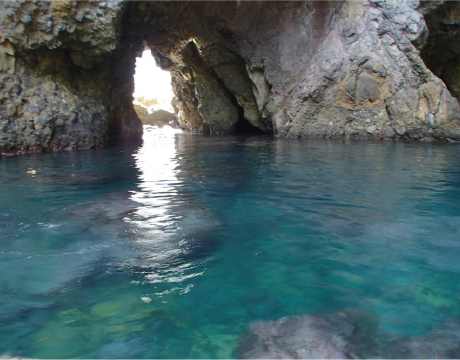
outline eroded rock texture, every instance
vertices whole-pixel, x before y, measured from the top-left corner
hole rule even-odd
[[[0,3],[0,134],[0,148],[4,152],[53,150],[81,148],[100,146],[106,143],[110,105],[110,70],[107,65],[111,52],[116,48],[118,27],[121,14],[121,5],[116,3],[91,3],[64,1],[41,2],[35,1],[12,1]]]
[[[161,67],[172,72],[177,117],[182,128],[197,132],[223,134],[253,129],[285,137],[323,137],[392,138],[460,140],[459,77],[459,12],[457,3],[446,1],[388,0],[282,2],[226,2],[30,1],[0,2],[0,147],[3,153],[84,148],[104,145],[109,141],[139,141],[143,130],[132,104],[134,61],[145,46],[149,45]]]

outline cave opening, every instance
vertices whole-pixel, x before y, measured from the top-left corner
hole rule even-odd
[[[109,138],[113,144],[141,141],[146,124],[160,128],[166,126],[194,133],[221,135],[231,134],[250,135],[273,133],[272,120],[266,116],[271,87],[261,64],[250,64],[241,52],[234,37],[216,27],[214,22],[191,23],[184,13],[176,10],[181,6],[175,3],[132,2],[127,7],[122,18],[120,32],[121,36],[111,63]],[[198,14],[204,11],[202,4],[189,5]]]
[[[141,56],[135,58],[134,83],[133,102],[134,110],[144,126],[153,126],[160,129],[164,127],[179,128],[172,103],[174,95],[171,83],[171,75],[169,71],[161,69],[158,65],[154,57],[150,48],[145,44]]]
[[[235,128],[233,132],[235,135],[261,135],[265,133],[260,128],[256,127],[253,125],[242,116],[241,116],[235,126]]]

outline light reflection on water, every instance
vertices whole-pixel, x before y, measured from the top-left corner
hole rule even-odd
[[[363,348],[373,347],[373,357],[401,357],[397,346],[385,346],[389,339],[408,342],[405,338],[427,334],[436,326],[443,326],[460,316],[459,282],[460,268],[460,194],[459,147],[453,145],[379,142],[313,141],[282,140],[265,137],[205,137],[172,132],[147,131],[141,149],[118,148],[109,150],[34,156],[0,160],[0,354],[44,358],[229,358],[237,355],[236,348],[252,322],[302,314],[332,313],[347,308],[361,310],[375,327],[368,331],[375,343],[362,343]],[[36,175],[27,174],[28,167],[36,169]]]
[[[143,138],[144,144],[138,151],[133,154],[136,166],[139,170],[139,176],[138,191],[132,193],[131,199],[141,204],[134,212],[131,217],[123,219],[136,229],[135,245],[139,256],[136,260],[137,271],[145,278],[145,282],[151,284],[174,283],[176,287],[152,294],[155,295],[169,294],[175,291],[186,293],[193,287],[192,283],[180,287],[183,281],[202,275],[204,271],[196,271],[197,265],[193,262],[183,262],[192,247],[193,233],[200,224],[201,219],[195,219],[195,223],[188,223],[184,229],[183,222],[191,219],[186,219],[187,214],[176,210],[180,207],[186,206],[186,201],[179,196],[178,189],[181,183],[178,178],[180,167],[177,157],[176,140],[175,134],[179,134],[183,131],[166,126],[162,128],[145,126]]]

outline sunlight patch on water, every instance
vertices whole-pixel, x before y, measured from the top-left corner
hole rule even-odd
[[[136,266],[146,281],[151,284],[180,283],[202,275],[203,271],[196,272],[197,263],[191,262],[183,263],[182,259],[191,251],[194,233],[201,227],[201,221],[196,222],[196,226],[180,225],[187,222],[187,204],[183,205],[178,189],[182,186],[179,179],[180,171],[180,165],[177,158],[177,140],[176,135],[183,131],[166,126],[162,128],[145,126],[143,146],[133,156],[139,172],[138,191],[132,193],[131,199],[142,205],[129,218],[125,219],[135,230],[137,235],[134,241],[141,260],[137,260]],[[189,286],[194,286],[189,282],[183,287],[177,287],[176,290],[182,292]]]

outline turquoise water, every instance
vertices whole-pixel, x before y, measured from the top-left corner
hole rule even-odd
[[[46,358],[227,358],[237,356],[237,347],[251,322],[303,314],[325,314],[348,308],[364,310],[375,318],[379,331],[389,337],[424,335],[433,327],[460,317],[460,146],[451,144],[285,140],[262,137],[213,137],[147,132],[144,147],[26,156],[0,160],[0,355]]]

